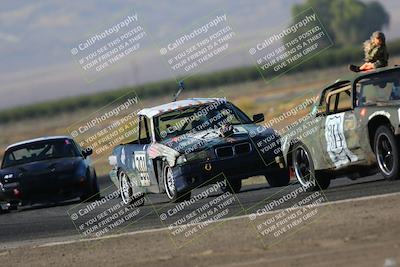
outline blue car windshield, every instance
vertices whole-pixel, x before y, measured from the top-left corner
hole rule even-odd
[[[155,124],[156,138],[158,141],[174,137],[191,132],[201,131],[220,128],[222,125],[227,124],[236,125],[253,123],[246,114],[229,102],[222,102],[224,103],[210,104],[190,107],[165,113],[155,118]]]
[[[6,152],[3,159],[2,168],[5,168],[18,165],[39,161],[57,158],[76,157],[80,156],[81,154],[76,147],[72,141],[68,139],[55,139],[53,140],[48,140],[29,143],[10,148]]]

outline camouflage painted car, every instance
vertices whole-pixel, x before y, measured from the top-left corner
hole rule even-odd
[[[137,139],[129,143],[116,146],[109,158],[110,164],[113,168],[110,174],[110,178],[120,191],[123,201],[127,204],[132,201],[139,202],[137,198],[142,198],[143,193],[166,193],[169,199],[181,201],[190,198],[190,191],[198,186],[207,184],[209,180],[215,178],[214,182],[218,181],[217,175],[223,173],[229,182],[222,190],[234,192],[240,192],[242,179],[257,175],[266,175],[271,186],[281,186],[289,183],[289,170],[276,162],[275,158],[281,156],[281,150],[279,155],[275,155],[273,151],[262,155],[258,151],[253,142],[267,137],[271,140],[279,139],[274,130],[267,128],[261,133],[250,138],[249,133],[259,127],[256,123],[264,120],[264,114],[254,115],[252,120],[236,106],[222,98],[192,98],[141,110],[138,114],[138,129]]]
[[[360,73],[349,79],[341,79],[323,89],[311,112],[294,131],[297,134],[289,134],[282,138],[282,148],[286,162],[292,167],[300,184],[309,189],[324,189],[328,187],[331,179],[343,176],[347,176],[353,179],[369,175],[380,171],[387,180],[394,180],[400,177],[399,155],[400,113],[400,67],[384,68],[373,71]]]

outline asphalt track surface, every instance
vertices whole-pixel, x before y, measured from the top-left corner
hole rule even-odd
[[[76,239],[81,237],[70,217],[66,212],[79,203],[79,201],[75,200],[57,204],[53,204],[37,205],[29,207],[23,207],[16,211],[6,214],[0,214],[0,247],[4,248],[18,246],[22,244],[34,244],[39,240],[50,240],[54,241],[61,240]],[[400,181],[384,181],[378,173],[377,175],[361,178],[357,180],[352,180],[344,178],[333,180],[330,187],[323,192],[327,202],[391,193],[400,192]],[[244,210],[252,211],[251,207],[258,206],[267,198],[274,199],[279,199],[281,196],[299,188],[299,184],[294,181],[287,187],[283,188],[270,188],[267,183],[243,187],[241,192],[235,196],[241,201],[239,203],[235,203],[230,207],[231,211],[228,216],[232,216],[245,215]],[[159,214],[153,211],[161,207],[172,207],[176,204],[169,203],[165,195],[158,195],[154,194],[148,196],[152,204],[147,202],[141,209],[141,213],[146,214],[140,221],[130,224],[122,230],[125,232],[129,232],[148,229],[153,229],[165,227],[160,220]],[[215,193],[205,199],[201,199],[196,205],[186,208],[181,212],[188,214],[204,203],[218,197],[222,193]],[[106,177],[100,177],[100,188],[110,187],[110,183]],[[119,201],[115,199],[103,206],[99,209],[106,209]],[[279,208],[290,207],[293,203],[288,202]]]

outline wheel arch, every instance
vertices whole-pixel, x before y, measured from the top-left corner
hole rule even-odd
[[[155,174],[160,192],[164,192],[165,191],[164,184],[164,179],[163,175],[164,165],[166,161],[166,159],[162,157],[158,157],[154,159],[153,160],[153,165]]]
[[[295,141],[297,142],[291,142],[291,143],[287,151],[286,156],[286,163],[289,168],[293,168],[293,163],[292,159],[293,159],[292,157],[293,151],[295,147],[299,142],[300,141]]]
[[[128,177],[129,181],[131,181],[131,176],[130,178],[129,172],[120,166],[118,166],[117,169],[117,173],[118,187],[120,190],[120,182],[121,184],[120,177],[120,173],[123,172],[124,172],[127,177]]]
[[[120,181],[121,183],[120,178],[120,173],[122,170],[122,168],[118,166],[117,167],[116,171],[117,181],[118,181],[117,184],[118,190],[120,190]]]
[[[287,163],[289,168],[293,168],[293,161],[292,154],[294,150],[297,145],[301,145],[305,147],[308,151],[309,153],[315,170],[318,170],[320,165],[316,161],[311,149],[302,141],[300,140],[296,140],[290,144],[289,149],[286,156],[287,158]]]
[[[372,151],[374,151],[374,144],[375,134],[377,130],[380,126],[384,125],[388,126],[394,133],[394,130],[391,124],[389,119],[386,116],[380,115],[373,117],[368,123],[367,127],[370,146]]]

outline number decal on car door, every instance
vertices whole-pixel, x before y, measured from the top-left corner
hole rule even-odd
[[[141,186],[150,186],[150,182],[149,175],[147,168],[146,156],[146,152],[138,151],[137,150],[134,154],[134,160],[136,168],[139,173]]]
[[[344,116],[344,112],[336,114],[330,115],[326,117],[325,126],[325,135],[327,146],[327,151],[331,160],[336,167],[337,168],[347,164],[350,162],[354,162],[358,160],[358,157],[355,155],[348,149],[343,129]]]

